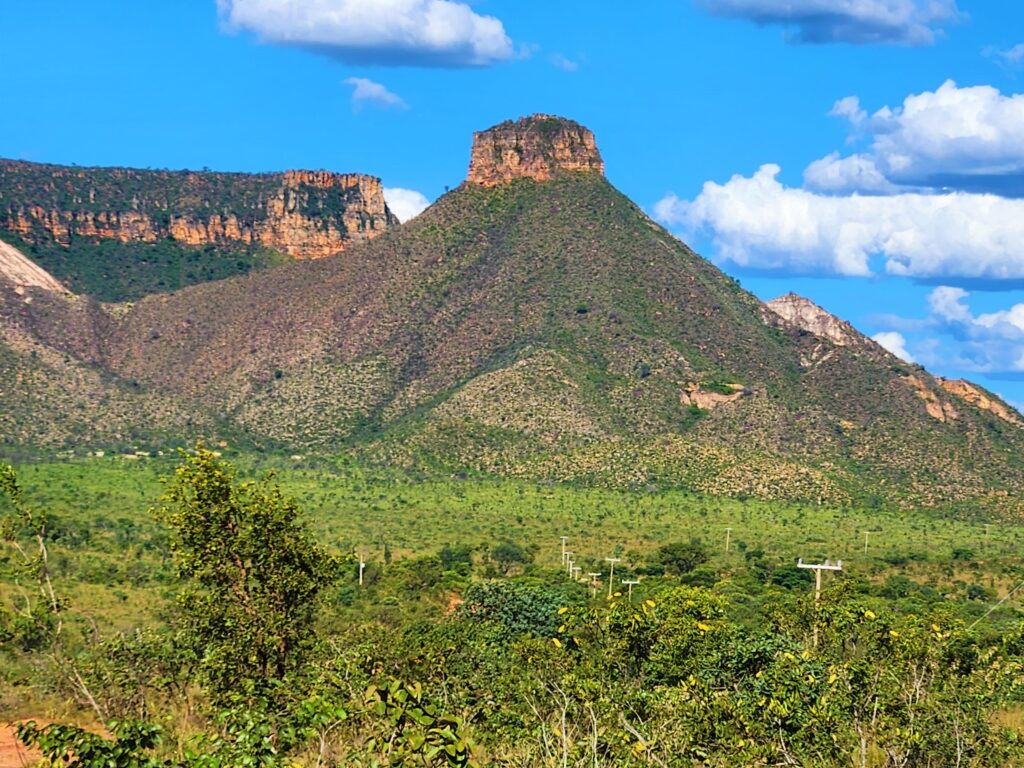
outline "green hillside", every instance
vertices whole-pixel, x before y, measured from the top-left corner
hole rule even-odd
[[[10,321],[35,342],[88,365],[155,402],[175,403],[191,414],[193,425],[214,425],[251,445],[328,453],[347,450],[384,465],[629,487],[680,486],[719,495],[796,499],[810,502],[921,505],[1020,514],[1022,421],[1001,403],[983,410],[919,368],[902,362],[850,328],[838,342],[791,324],[656,224],[597,173],[554,170],[549,181],[523,177],[489,186],[466,182],[405,226],[348,250],[343,258],[287,263],[273,269],[146,298],[128,307],[93,307],[70,321],[64,300],[11,304]],[[87,446],[111,439],[103,422],[82,429],[76,441]],[[150,411],[139,407],[137,424],[153,424]]]

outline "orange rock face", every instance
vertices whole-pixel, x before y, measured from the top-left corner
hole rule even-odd
[[[280,181],[243,218],[232,212],[230,198],[222,211],[199,215],[193,210],[175,212],[175,201],[154,206],[167,214],[156,219],[152,213],[141,210],[61,210],[34,204],[9,209],[6,217],[0,215],[0,224],[30,243],[48,237],[67,246],[73,237],[118,241],[124,243],[153,243],[166,237],[193,248],[214,245],[260,246],[273,249],[298,259],[324,258],[341,252],[354,243],[376,237],[398,222],[386,205],[381,181],[374,177],[358,174],[337,174],[326,171],[289,171],[284,174],[267,178]],[[76,172],[74,177],[83,190],[88,188],[88,173]],[[93,190],[81,193],[81,201],[93,203]],[[182,201],[182,209],[195,208],[195,200]],[[201,183],[203,174],[189,174],[189,178]],[[62,180],[69,175],[58,172],[54,177]]]
[[[967,381],[950,379],[938,378],[939,385],[946,391],[960,398],[981,410],[991,412],[999,418],[1010,423],[1019,425],[1023,422],[1016,412],[997,400],[991,397],[983,390]]]
[[[467,182],[492,187],[520,178],[530,178],[545,182],[561,172],[583,172],[604,173],[604,164],[591,131],[575,122],[558,117],[539,114],[504,123],[474,134],[470,165]]]

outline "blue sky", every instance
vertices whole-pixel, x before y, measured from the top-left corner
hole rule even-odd
[[[1024,403],[1024,95],[1024,4],[961,0],[652,0],[637,4],[477,0],[191,0],[163,1],[59,0],[30,3],[0,3],[0,88],[6,113],[0,121],[0,156],[61,163],[254,171],[318,167],[378,174],[403,213],[422,196],[431,200],[464,177],[472,131],[524,114],[544,112],[570,116],[595,130],[611,182],[763,299],[794,289],[940,375],[972,378],[1018,404]]]

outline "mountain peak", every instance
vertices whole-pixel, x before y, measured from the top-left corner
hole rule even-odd
[[[791,292],[765,303],[767,307],[786,321],[816,336],[827,339],[839,346],[847,346],[855,343],[863,337],[851,326],[823,309],[812,301],[795,293]]]
[[[520,178],[530,178],[540,181],[545,181],[564,171],[604,173],[604,164],[596,145],[594,134],[582,125],[566,118],[543,114],[536,114],[513,121],[509,120],[474,134],[469,171],[466,181],[490,188]]]

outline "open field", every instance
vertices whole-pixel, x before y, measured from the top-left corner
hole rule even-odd
[[[970,585],[986,589],[986,598],[1001,597],[1024,576],[1019,555],[1024,537],[1024,526],[925,513],[791,505],[775,502],[707,498],[681,491],[628,492],[581,486],[543,485],[500,479],[419,477],[359,469],[341,460],[233,455],[243,477],[258,477],[270,469],[286,493],[297,500],[320,543],[339,551],[360,551],[368,562],[383,562],[385,546],[395,560],[436,554],[444,545],[467,545],[482,553],[506,539],[531,549],[537,566],[557,567],[560,557],[559,536],[567,536],[577,559],[587,570],[602,570],[604,556],[621,556],[624,569],[640,569],[662,543],[700,539],[710,554],[709,564],[721,578],[742,577],[757,560],[778,568],[803,560],[842,559],[847,577],[879,584],[896,574],[930,586],[958,602],[967,617],[981,613],[985,600],[961,600]],[[163,487],[160,479],[173,473],[176,457],[127,459],[117,456],[24,464],[17,469],[29,504],[53,514],[54,558],[87,603],[95,601],[88,585],[111,584],[102,612],[121,625],[138,607],[135,591],[156,588],[173,577],[163,531],[151,510],[158,506]],[[1012,599],[995,617],[1012,615]],[[731,528],[729,552],[725,551],[726,528]]]

